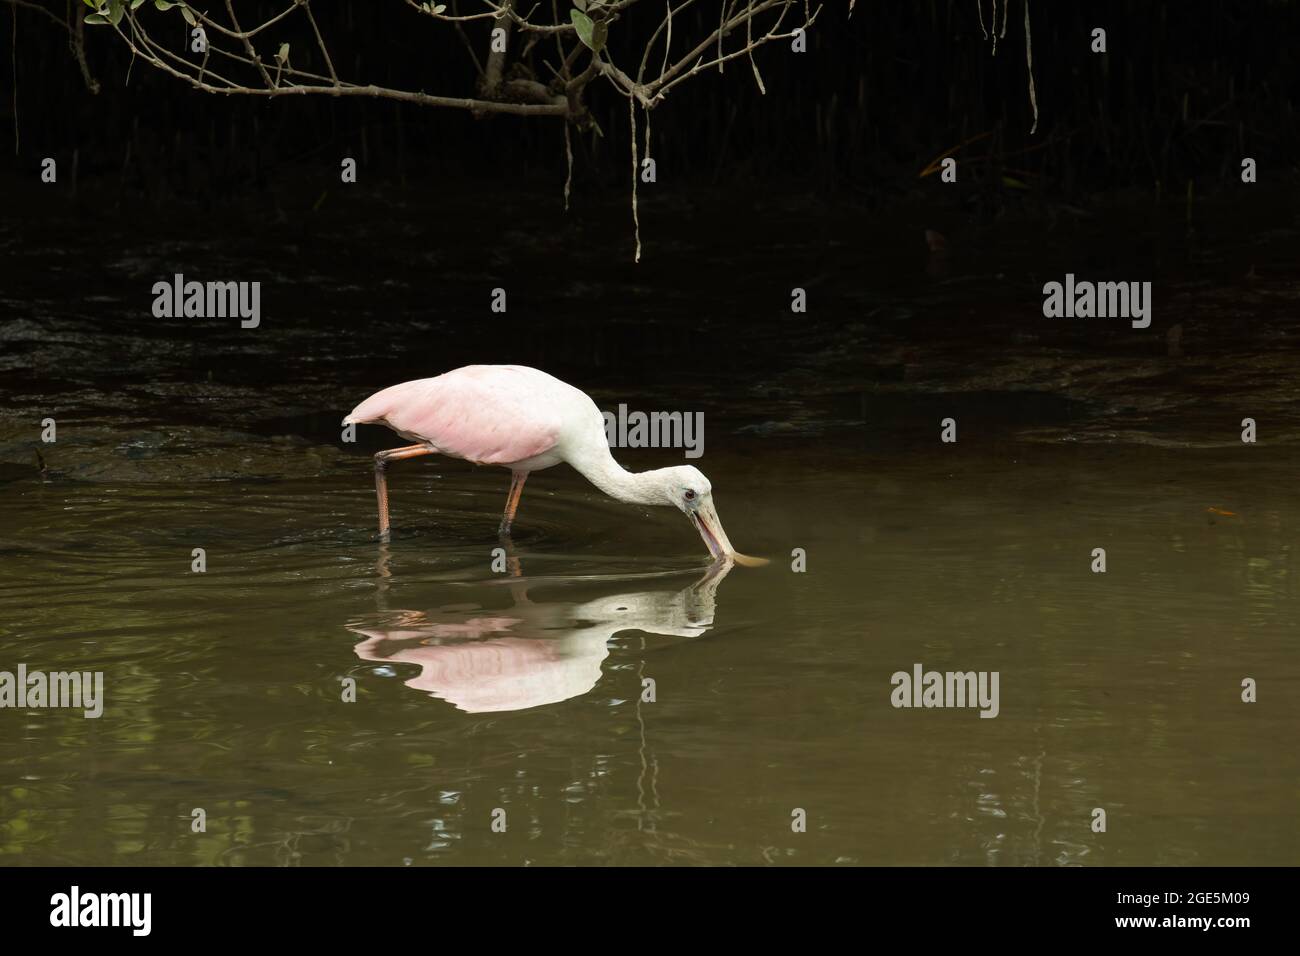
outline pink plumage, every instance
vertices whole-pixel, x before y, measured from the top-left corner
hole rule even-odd
[[[410,440],[427,443],[441,453],[481,464],[508,465],[538,456],[554,448],[561,432],[562,420],[546,404],[535,400],[538,389],[560,383],[547,374],[521,366],[467,366],[433,378],[410,381],[386,388],[365,400],[352,411],[347,420],[358,423],[383,423]]]
[[[690,518],[715,560],[759,563],[734,551],[718,519],[708,479],[693,466],[685,465],[632,474],[619,465],[610,452],[603,415],[586,393],[538,369],[511,365],[479,365],[460,368],[433,378],[405,382],[382,390],[363,401],[344,420],[345,424],[379,423],[417,444],[375,454],[375,481],[380,537],[387,541],[390,529],[386,472],[387,463],[437,453],[481,464],[505,466],[512,471],[512,481],[499,530],[504,537],[510,532],[525,481],[531,472],[567,462],[605,493],[618,500],[638,505],[675,506]]]

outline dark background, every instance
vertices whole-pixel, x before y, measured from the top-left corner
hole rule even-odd
[[[974,0],[883,4],[861,0],[850,19],[845,0],[831,0],[810,33],[808,53],[794,56],[786,40],[771,44],[758,55],[768,94],[759,95],[747,63],[736,60],[721,76],[712,70],[677,88],[652,116],[661,184],[741,185],[781,178],[838,199],[878,203],[918,189],[917,174],[934,156],[980,132],[996,134],[971,152],[993,158],[977,170],[996,192],[998,163],[1020,169],[1042,194],[1068,197],[1124,186],[1180,194],[1190,178],[1205,192],[1236,182],[1242,154],[1294,177],[1297,127],[1295,40],[1300,33],[1300,5],[1289,2],[1147,2],[1033,3],[1034,69],[1041,115],[1038,132],[1031,137],[1021,2],[1014,3],[996,56],[980,31]],[[0,164],[24,175],[45,156],[67,159],[78,149],[81,177],[101,177],[127,198],[211,203],[268,188],[279,174],[316,166],[337,170],[336,156],[360,154],[363,131],[369,154],[363,182],[393,181],[435,195],[452,179],[486,180],[503,185],[561,183],[565,167],[560,122],[554,118],[473,117],[469,113],[381,101],[321,97],[256,100],[199,93],[137,61],[106,27],[87,27],[88,63],[102,91],[90,96],[60,28],[32,10],[18,9],[15,51],[21,149],[14,155],[11,69],[0,98]],[[395,3],[341,1],[313,8],[344,79],[452,95],[473,95],[473,68],[456,36]],[[591,88],[590,105],[606,136],[577,136],[577,198],[625,185],[628,170],[626,102],[600,80]],[[635,64],[629,37],[644,37],[662,9],[635,7],[610,40],[616,63]],[[267,33],[262,48],[291,41],[295,65],[318,70],[309,36],[293,16]],[[179,16],[150,9],[140,11],[161,40],[183,28]],[[1107,28],[1108,54],[1090,53],[1090,31]],[[717,6],[704,3],[680,18],[703,25]],[[244,24],[254,22],[250,9],[280,10],[280,4],[240,4]],[[487,26],[470,24],[471,39],[485,48]],[[689,25],[678,22],[678,49]]]
[[[768,93],[761,96],[743,59],[685,82],[651,115],[658,182],[640,187],[643,260],[634,265],[626,100],[598,79],[587,98],[605,136],[576,133],[572,208],[563,211],[565,162],[561,122],[332,97],[257,99],[200,93],[138,61],[105,27],[87,27],[88,63],[101,92],[89,94],[62,29],[31,9],[17,8],[15,62],[0,70],[0,186],[12,238],[2,269],[12,303],[48,296],[52,249],[74,260],[72,294],[106,297],[87,322],[134,335],[106,370],[58,355],[46,338],[6,343],[19,387],[76,391],[146,372],[151,336],[170,350],[158,374],[244,385],[311,374],[347,394],[473,362],[527,362],[592,387],[698,381],[809,397],[812,379],[849,394],[875,382],[946,374],[941,348],[958,349],[968,364],[1041,326],[1041,285],[1066,273],[1157,282],[1156,322],[1148,333],[1096,322],[1053,325],[1048,335],[1067,350],[1121,360],[1165,352],[1165,335],[1180,322],[1189,353],[1214,345],[1222,319],[1168,308],[1170,281],[1211,279],[1230,289],[1295,258],[1297,133],[1295,52],[1300,3],[1032,3],[1034,70],[1041,118],[1032,136],[1021,2],[1014,3],[996,55],[981,32],[974,2],[886,3],[827,3],[801,56],[781,40],[757,51]],[[475,72],[457,38],[396,3],[337,3],[313,7],[343,78],[446,94],[474,95]],[[173,275],[262,280],[264,322],[279,338],[148,316],[152,280]],[[296,15],[261,45],[290,41],[296,65],[319,69]],[[958,183],[918,175],[936,157],[979,134],[989,135],[961,150]],[[649,7],[632,14],[610,41],[617,63],[633,65],[627,35],[645,36]],[[1235,320],[1231,347],[1277,342],[1278,323]],[[181,18],[148,6],[141,13],[181,37]],[[490,289],[509,289],[509,315],[488,312]],[[341,157],[359,158],[358,184],[339,183]],[[809,313],[791,317],[790,289],[809,290]],[[59,160],[59,184],[39,184],[40,160]],[[678,50],[689,18],[713,18],[717,6],[706,4],[678,21]],[[1259,183],[1240,183],[1242,156],[1258,160]],[[1107,29],[1108,54],[1089,52],[1093,27]],[[936,255],[927,248],[926,229],[945,235],[948,249]],[[19,147],[15,154],[12,81],[16,69]],[[488,27],[471,24],[471,36],[485,48]],[[854,418],[856,407],[818,410]]]

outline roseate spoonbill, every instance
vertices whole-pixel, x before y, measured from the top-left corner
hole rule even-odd
[[[381,390],[363,401],[343,420],[343,424],[383,424],[415,444],[376,453],[375,472],[380,536],[388,538],[389,522],[385,469],[388,462],[432,453],[510,469],[513,478],[498,533],[508,535],[517,511],[523,486],[530,473],[566,461],[604,493],[617,500],[634,504],[677,507],[692,521],[712,556],[751,566],[768,562],[737,553],[726,536],[714,507],[709,480],[694,466],[677,466],[635,473],[622,469],[609,450],[602,413],[584,392],[541,371],[523,366],[476,365],[459,368],[436,377],[406,382]]]
[[[729,562],[717,562],[723,567],[700,581],[679,590],[618,591],[583,602],[553,599],[539,604],[528,598],[528,584],[511,585],[514,607],[498,611],[450,607],[424,612],[409,611],[374,622],[351,622],[347,628],[365,639],[353,648],[357,656],[366,661],[418,665],[421,672],[405,681],[405,685],[449,702],[467,713],[516,711],[566,700],[589,692],[598,681],[614,635],[629,630],[690,639],[708,632],[714,624],[717,586],[729,570]],[[553,581],[534,579],[533,585],[554,585]]]

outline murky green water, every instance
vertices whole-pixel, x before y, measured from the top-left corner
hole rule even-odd
[[[420,298],[409,252],[386,273],[277,265],[299,290],[257,334],[129,318],[147,308],[149,278],[229,255],[201,272],[272,280],[256,250],[159,240],[89,271],[70,253],[20,251],[10,231],[0,367],[0,669],[104,671],[107,703],[99,720],[61,709],[0,710],[0,853],[7,864],[1198,864],[1297,863],[1298,727],[1296,437],[1295,274],[1277,271],[1250,288],[1178,262],[1160,293],[1167,307],[1153,333],[1048,327],[978,260],[899,280],[883,239],[872,272],[822,263],[823,302],[835,318],[793,333],[779,302],[744,332],[683,316],[678,304],[619,276],[551,321],[558,339],[590,320],[589,356],[557,358],[555,370],[592,389],[601,405],[705,411],[707,472],[732,542],[775,563],[708,578],[700,540],[681,515],[611,503],[562,465],[529,481],[513,541],[519,577],[490,568],[507,473],[429,458],[391,468],[394,541],[376,543],[369,452],[401,441],[375,432],[354,447],[338,442],[337,418],[374,387],[485,357],[493,328],[438,304],[362,313],[361,302]],[[892,708],[890,676],[919,662],[927,669],[1000,672],[1000,711]],[[500,361],[545,351],[523,320]],[[689,360],[657,364],[680,328],[697,329]],[[631,468],[680,462],[679,452],[622,452]],[[1186,356],[1167,354],[1164,328],[1186,324]],[[1239,420],[1260,419],[1261,443],[1242,445]],[[939,444],[939,419],[957,418],[959,442]],[[38,443],[44,416],[58,420],[58,442]],[[1240,702],[1245,677],[1259,681],[1258,704]],[[477,287],[444,262],[441,282]],[[1106,549],[1107,573],[1091,573],[1093,548]],[[192,549],[206,550],[207,573],[191,572]],[[1107,810],[1107,833],[1091,831],[1094,807]],[[206,811],[206,833],[191,832],[193,809]],[[794,810],[806,810],[807,832],[791,832]],[[807,571],[790,570],[794,548],[806,551]],[[745,275],[772,267],[757,251]]]

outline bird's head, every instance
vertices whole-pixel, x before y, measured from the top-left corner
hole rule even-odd
[[[766,559],[754,558],[737,552],[731,544],[722,526],[712,499],[712,487],[707,477],[694,466],[685,465],[661,469],[655,472],[664,503],[675,506],[689,518],[714,558],[725,558],[746,566],[759,566],[768,563]]]

